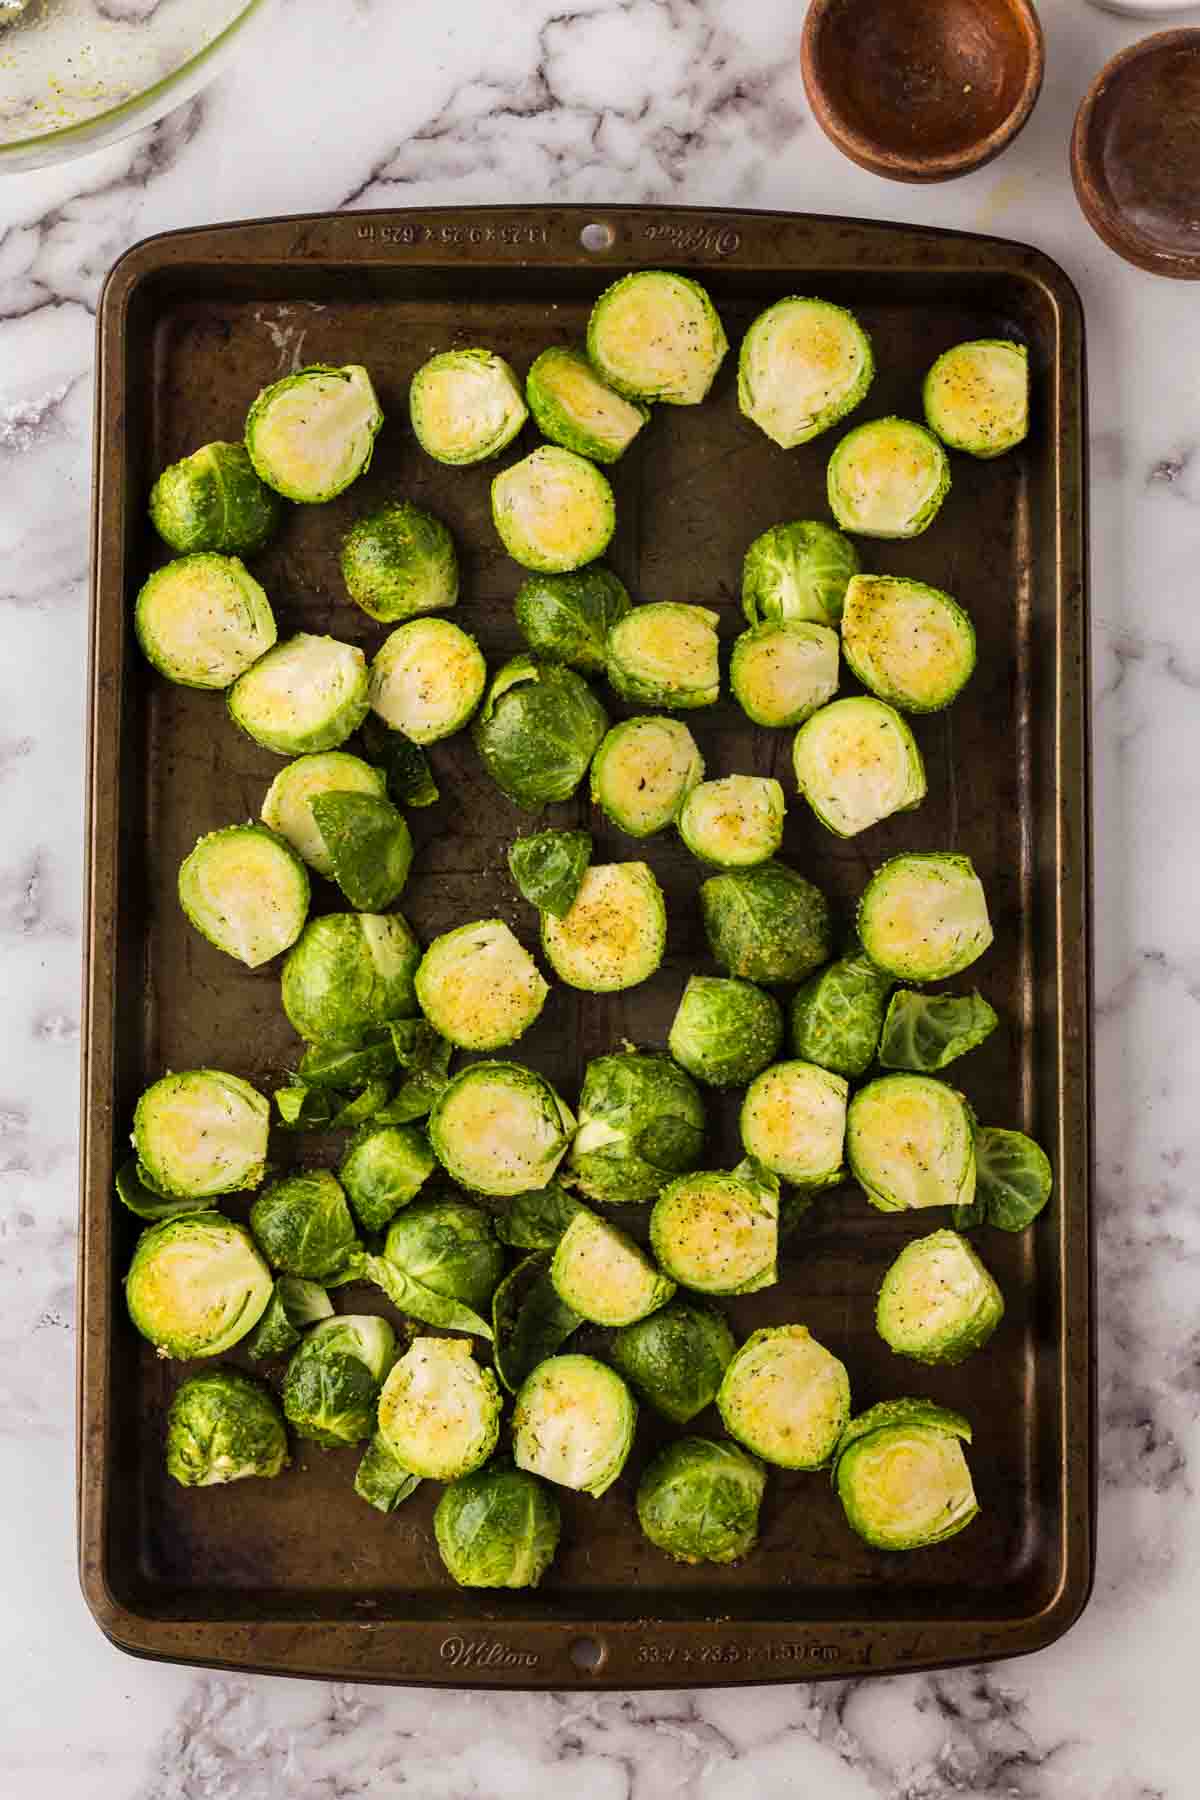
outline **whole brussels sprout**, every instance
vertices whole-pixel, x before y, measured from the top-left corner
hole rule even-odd
[[[562,1525],[558,1505],[551,1491],[533,1475],[515,1467],[507,1457],[449,1484],[434,1513],[434,1531],[442,1561],[454,1581],[462,1587],[517,1588],[536,1586],[554,1558]]]
[[[569,799],[583,778],[609,724],[606,713],[581,676],[572,669],[528,655],[520,655],[495,673],[472,727],[472,737],[487,770],[501,790],[518,805],[535,812],[547,804]]]
[[[271,1265],[284,1273],[332,1287],[362,1277],[363,1254],[341,1183],[329,1170],[316,1170],[289,1175],[265,1188],[251,1207],[250,1226],[256,1240]]]
[[[360,1044],[371,1031],[393,1020],[411,1017],[417,1010],[413,978],[422,953],[411,930],[400,914],[334,913],[310,921],[283,963],[281,1003],[294,1029],[307,1040]]]
[[[742,608],[751,627],[765,620],[807,621],[835,628],[840,621],[847,585],[861,567],[858,550],[850,539],[822,521],[801,520],[772,527],[753,541],[745,555],[742,579]]]
[[[492,1337],[484,1314],[504,1269],[504,1252],[493,1232],[488,1214],[470,1203],[456,1198],[419,1200],[402,1210],[389,1227],[382,1256],[368,1258],[368,1272],[401,1311],[428,1324]]]
[[[274,1285],[268,1268],[245,1227],[212,1212],[170,1218],[148,1228],[139,1236],[125,1283],[126,1301],[133,1324],[164,1357],[190,1359],[223,1354],[254,1328],[270,1301]]]
[[[159,673],[178,685],[207,690],[226,690],[276,643],[276,622],[265,591],[236,557],[197,552],[178,559],[153,572],[138,594],[134,616],[135,631],[142,652]]]
[[[724,1371],[735,1352],[735,1339],[722,1313],[714,1306],[695,1298],[678,1295],[665,1306],[647,1317],[616,1331],[611,1339],[610,1358],[633,1387],[655,1410],[676,1424],[686,1425],[715,1399]]]
[[[257,1187],[263,1178],[268,1141],[270,1109],[268,1100],[247,1082],[222,1070],[200,1069],[168,1074],[147,1089],[136,1104],[132,1139],[144,1177],[153,1188],[168,1196],[207,1197]]]
[[[757,1542],[759,1509],[767,1478],[761,1463],[735,1446],[698,1437],[686,1437],[664,1447],[649,1463],[638,1486],[637,1515],[646,1538],[680,1562],[691,1564],[705,1562],[730,1563],[747,1554]]]
[[[578,1108],[578,1129],[569,1152],[569,1166],[578,1188],[591,1199],[612,1203],[653,1201],[671,1178],[698,1166],[704,1150],[705,1112],[701,1093],[689,1075],[665,1054],[631,1049],[596,1058],[587,1065]]]
[[[213,441],[165,469],[152,488],[149,503],[150,519],[159,535],[179,555],[208,552],[247,557],[262,549],[277,530],[283,511],[280,497],[257,476],[244,444]]]
[[[830,964],[811,977],[793,996],[790,1014],[792,1045],[795,1056],[849,1078],[861,1076],[874,1060],[879,1042],[885,1004],[893,981],[858,951]]]
[[[964,1417],[925,1400],[904,1398],[880,1403],[849,1422],[835,1452],[833,1481],[849,1524],[869,1545],[886,1550],[907,1550],[941,1542],[962,1530],[980,1512],[962,1445],[971,1442],[971,1427]]]
[[[711,877],[701,885],[700,896],[704,928],[715,960],[729,975],[760,983],[775,984],[799,981],[826,962],[833,950],[833,924],[830,903],[814,885],[783,863],[772,860],[753,868],[725,872]]]
[[[409,501],[393,501],[357,521],[343,540],[340,560],[341,572],[351,598],[370,616],[386,623],[454,606],[459,594],[459,573],[453,540],[444,523]]]
[[[875,375],[871,340],[851,311],[823,300],[790,296],[769,306],[754,319],[744,337],[739,356],[738,393],[740,411],[785,450],[809,441],[841,420],[864,399]]]
[[[571,348],[556,346],[543,351],[530,367],[526,381],[526,397],[535,423],[545,438],[598,463],[617,462],[650,417],[649,407],[625,398],[601,379],[586,357]]]
[[[692,975],[687,983],[668,1036],[669,1053],[694,1077],[714,1087],[744,1086],[774,1060],[783,1039],[783,1016],[777,1001],[770,994],[740,979]]]
[[[301,503],[325,503],[340,494],[369,467],[383,415],[368,372],[360,364],[337,367],[313,364],[271,384],[256,397],[246,420],[245,439],[250,458],[260,479],[286,498]]]
[[[254,1477],[274,1478],[289,1462],[286,1431],[275,1399],[265,1385],[233,1368],[219,1367],[188,1378],[175,1393],[166,1419],[166,1466],[168,1474],[185,1487],[217,1485]]]
[[[369,1315],[340,1315],[313,1325],[290,1360],[283,1384],[284,1415],[297,1435],[327,1448],[359,1443],[372,1435],[381,1387],[396,1358],[395,1332],[387,1320]]]
[[[551,662],[563,663],[587,674],[603,673],[607,636],[611,627],[631,610],[632,602],[621,580],[609,569],[597,564],[573,572],[529,575],[522,585],[513,604],[516,622],[531,651]]]

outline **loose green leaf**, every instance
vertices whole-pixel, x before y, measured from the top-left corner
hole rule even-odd
[[[298,1081],[310,1086],[337,1089],[356,1088],[373,1079],[390,1076],[397,1068],[397,1058],[390,1033],[385,1029],[370,1034],[360,1046],[335,1043],[313,1043],[306,1051],[297,1070]]]
[[[469,1306],[437,1293],[382,1256],[367,1255],[364,1275],[379,1286],[397,1308],[408,1316],[443,1329],[470,1333],[491,1340],[493,1334],[491,1326]]]
[[[879,1061],[883,1067],[930,1073],[939,1070],[985,1040],[994,1031],[999,1021],[996,1012],[977,991],[963,997],[949,994],[924,994],[901,988],[893,994],[888,1007],[878,1051]]]
[[[403,816],[390,802],[366,793],[333,791],[315,794],[309,802],[332,866],[334,878],[352,908],[367,912],[382,912],[396,900],[405,885],[413,857],[412,838]]]
[[[147,1178],[147,1173],[135,1157],[130,1157],[118,1170],[115,1177],[115,1189],[118,1199],[140,1219],[155,1221],[194,1212],[211,1212],[215,1208],[212,1196],[166,1196],[159,1194]]]
[[[453,1046],[422,1018],[393,1021],[391,1028],[397,1063],[407,1075],[390,1100],[375,1116],[375,1123],[405,1124],[425,1117],[447,1084]]]
[[[556,1181],[543,1188],[519,1194],[513,1197],[505,1210],[497,1214],[495,1221],[496,1234],[502,1242],[511,1248],[534,1250],[553,1250],[575,1215],[583,1209],[582,1205]]]
[[[400,731],[389,728],[377,714],[372,713],[364,723],[361,733],[369,758],[383,771],[391,799],[400,807],[421,808],[435,804],[439,797],[439,791],[423,749]]]
[[[547,830],[515,841],[508,850],[508,863],[513,879],[524,898],[539,910],[561,918],[570,911],[592,856],[593,842],[590,834],[583,831]]]
[[[355,1097],[345,1102],[334,1115],[327,1128],[332,1131],[351,1130],[376,1117],[390,1098],[390,1083],[379,1077],[367,1083]]]
[[[1051,1163],[1041,1146],[1021,1132],[998,1128],[983,1128],[976,1133],[977,1193],[982,1200],[988,1224],[1006,1231],[1017,1232],[1023,1230],[1038,1216],[1048,1202],[1053,1184]]]
[[[298,1080],[275,1092],[274,1097],[281,1126],[286,1129],[301,1131],[329,1131],[336,1109],[336,1095],[332,1090],[321,1087],[312,1087]]]
[[[959,1231],[971,1230],[987,1222],[987,1209],[978,1188],[971,1202],[952,1208],[953,1227]]]
[[[377,1431],[358,1465],[354,1483],[354,1492],[381,1513],[390,1514],[420,1486],[420,1479],[394,1457]]]
[[[300,1342],[302,1333],[294,1327],[288,1317],[286,1307],[279,1293],[277,1283],[264,1314],[246,1342],[246,1348],[251,1359],[256,1361],[283,1356],[289,1352]]]
[[[581,1316],[559,1298],[548,1275],[552,1258],[547,1252],[537,1252],[521,1261],[498,1286],[493,1297],[494,1364],[501,1381],[514,1394],[534,1368],[556,1352],[582,1322]]]

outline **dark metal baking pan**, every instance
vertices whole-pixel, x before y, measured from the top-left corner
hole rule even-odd
[[[1017,244],[901,226],[753,212],[571,207],[423,211],[298,218],[160,236],[130,251],[109,277],[99,317],[81,1257],[80,1544],[83,1589],[104,1632],[128,1651],[175,1660],[338,1678],[529,1687],[757,1682],[995,1658],[1046,1645],[1075,1620],[1090,1590],[1094,1509],[1089,1221],[1089,905],[1083,325],[1074,289],[1053,262]],[[162,1416],[180,1369],[159,1361],[126,1320],[121,1285],[136,1226],[112,1204],[112,1179],[138,1091],[163,1070],[214,1061],[269,1087],[294,1054],[273,971],[245,972],[189,929],[174,898],[177,866],[200,832],[254,814],[279,761],[235,732],[218,697],[169,686],[137,657],[130,625],[132,595],[160,552],[144,520],[147,489],[160,466],[208,439],[234,436],[257,389],[301,361],[366,362],[389,417],[370,473],[337,503],[298,509],[257,567],[286,629],[329,631],[372,648],[384,634],[344,599],[334,553],[349,519],[389,494],[406,493],[448,520],[464,555],[462,619],[493,663],[517,647],[510,602],[522,573],[500,553],[486,510],[490,469],[446,470],[419,452],[405,424],[407,378],[434,348],[483,342],[524,367],[547,342],[577,340],[596,292],[620,272],[646,265],[691,269],[710,287],[735,343],[756,310],[787,293],[816,293],[854,306],[874,336],[879,372],[869,411],[913,413],[923,370],[955,340],[1017,332],[1030,346],[1036,412],[1028,443],[992,464],[955,458],[953,491],[933,529],[913,543],[865,546],[868,566],[921,577],[963,598],[979,628],[979,671],[954,708],[915,723],[931,776],[923,807],[843,844],[793,804],[784,855],[848,908],[872,867],[900,847],[964,849],[980,868],[997,926],[996,945],[972,972],[1005,1023],[955,1074],[984,1121],[1022,1126],[1047,1143],[1057,1169],[1056,1201],[1029,1234],[989,1233],[985,1252],[1009,1300],[1005,1323],[987,1350],[960,1368],[923,1370],[892,1357],[873,1332],[873,1291],[914,1221],[873,1211],[855,1188],[840,1190],[790,1245],[779,1285],[731,1307],[737,1326],[801,1320],[846,1358],[857,1405],[916,1390],[968,1413],[982,1516],[958,1538],[906,1557],[875,1552],[849,1532],[823,1475],[771,1475],[759,1549],[734,1569],[672,1565],[638,1534],[631,1498],[656,1428],[647,1418],[626,1474],[601,1502],[564,1492],[564,1549],[539,1590],[507,1594],[455,1590],[431,1546],[432,1486],[387,1519],[352,1494],[354,1455],[301,1447],[283,1478],[200,1492],[179,1490],[162,1470]],[[740,558],[751,536],[778,520],[823,513],[827,438],[785,455],[737,414],[733,356],[703,408],[664,408],[614,473],[619,523],[611,561],[637,595],[716,604],[727,636],[737,631]],[[506,805],[462,737],[434,748],[444,802],[413,817],[420,853],[401,907],[423,937],[494,910],[533,932],[504,875],[504,847],[528,819]],[[559,987],[519,1051],[575,1095],[584,1061],[624,1039],[661,1044],[687,969],[706,963],[692,860],[666,836],[641,845],[669,895],[670,954],[658,978],[628,993],[593,998]],[[756,732],[725,702],[695,720],[711,771],[787,772],[791,734]],[[600,861],[631,855],[630,844],[594,818]],[[732,1105],[724,1104],[712,1159],[736,1158]],[[584,819],[583,797],[559,816]]]

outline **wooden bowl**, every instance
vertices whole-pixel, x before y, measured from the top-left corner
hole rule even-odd
[[[1182,28],[1154,34],[1120,53],[1101,72],[1082,101],[1075,122],[1071,151],[1072,176],[1081,209],[1098,235],[1123,258],[1150,272],[1179,279],[1200,279],[1200,28]]]
[[[994,158],[1024,126],[1038,97],[1044,73],[1044,41],[1036,10],[1029,0],[812,0],[802,39],[802,75],[815,118],[836,146],[855,163],[889,179],[918,183],[940,181],[966,174]]]

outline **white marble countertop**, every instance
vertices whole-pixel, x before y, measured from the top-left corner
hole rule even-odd
[[[1200,1157],[1200,935],[1197,931],[1200,643],[1200,353],[1196,290],[1135,272],[1106,251],[1077,214],[1066,169],[1070,118],[1088,79],[1138,28],[1073,0],[1045,0],[1049,77],[1031,126],[999,163],[957,184],[920,191],[878,181],[841,160],[810,120],[797,67],[802,0],[584,0],[564,13],[539,0],[457,0],[426,10],[375,0],[282,0],[269,70],[248,61],[157,129],[84,161],[0,185],[0,866],[0,1462],[0,1793],[92,1800],[424,1800],[540,1796],[564,1778],[577,1800],[778,1800],[945,1800],[958,1795],[1069,1800],[1189,1800],[1196,1790],[1196,1618],[1200,1608],[1200,1331],[1200,1206],[1188,1185]],[[129,1661],[104,1643],[78,1596],[73,1541],[73,1288],[87,532],[93,312],[102,275],[124,247],[149,232],[221,218],[340,207],[545,199],[744,204],[900,218],[1012,235],[1061,260],[1083,293],[1090,336],[1095,657],[1101,1499],[1099,1572],[1091,1608],[1063,1642],[1030,1660],[939,1675],[840,1684],[634,1696],[503,1696],[374,1690],[223,1676]]]

